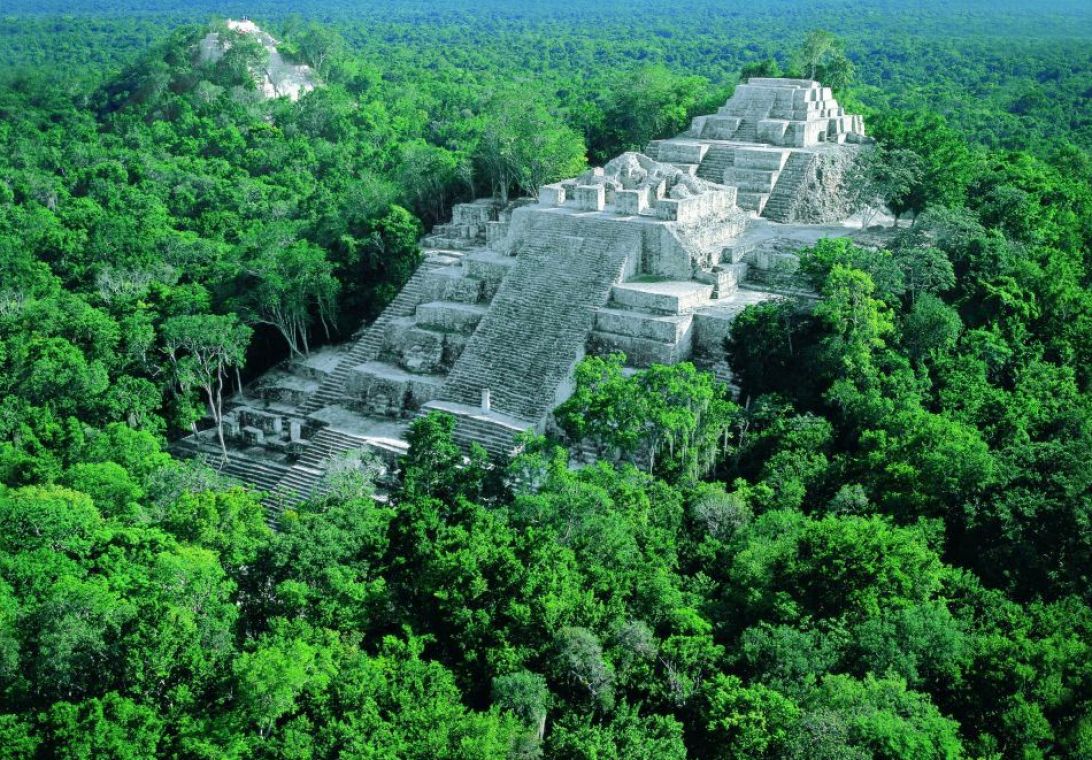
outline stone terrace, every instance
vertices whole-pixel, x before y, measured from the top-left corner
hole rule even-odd
[[[689,130],[676,138],[652,142],[647,151],[652,158],[673,164],[704,179],[737,188],[739,206],[782,222],[826,223],[839,220],[838,204],[829,212],[822,203],[818,212],[804,203],[807,192],[829,192],[831,184],[822,182],[823,172],[840,175],[855,151],[854,145],[865,141],[863,118],[845,113],[835,100],[830,90],[811,80],[753,78],[740,85],[716,114],[696,117]]]

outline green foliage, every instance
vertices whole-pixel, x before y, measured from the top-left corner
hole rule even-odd
[[[588,439],[607,453],[616,452],[619,456],[641,462],[647,469],[673,481],[689,481],[708,473],[727,449],[730,428],[736,408],[726,397],[725,388],[687,363],[670,366],[657,365],[629,376],[623,375],[624,355],[616,354],[606,358],[588,357],[575,370],[575,393],[556,412],[558,421],[573,440]]]
[[[932,112],[921,111],[914,113],[882,116],[870,122],[873,133],[883,146],[889,150],[904,151],[915,157],[916,171],[900,179],[893,186],[889,198],[896,213],[910,212],[915,215],[925,210],[929,206],[957,207],[962,205],[975,168],[974,156],[964,137],[950,127],[942,116]]]
[[[813,30],[808,33],[803,42],[791,58],[790,75],[821,81],[826,85],[839,90],[846,88],[852,82],[854,75],[854,65],[846,56],[843,42],[830,32],[822,30]]]
[[[259,98],[250,73],[265,54],[244,37],[213,64],[194,58],[209,7],[96,15],[15,0],[0,30],[0,444],[0,754],[5,757],[392,758],[1084,758],[1092,754],[1091,451],[1092,301],[1089,297],[1092,196],[1084,9],[1044,10],[1001,0],[983,15],[933,0],[911,6],[819,2],[807,12],[770,0],[746,14],[698,0],[684,19],[663,3],[468,5],[422,11],[397,2],[298,6],[315,24],[259,2],[286,55],[316,67],[325,86],[294,103]],[[175,464],[160,447],[233,390],[238,375],[341,336],[378,314],[419,264],[422,227],[447,218],[451,203],[490,191],[524,193],[597,162],[685,128],[693,114],[711,112],[743,77],[786,72],[820,77],[880,140],[861,167],[859,203],[885,204],[903,218],[888,235],[818,241],[801,259],[821,301],[769,301],[741,313],[726,346],[742,409],[708,375],[686,365],[623,373],[623,358],[591,358],[578,367],[576,392],[555,416],[569,437],[598,446],[601,461],[575,469],[559,443],[528,435],[518,456],[496,466],[454,444],[454,419],[438,414],[413,421],[398,483],[377,502],[375,462],[354,456],[333,467],[325,496],[285,512],[271,532],[258,497],[199,466]]]
[[[707,720],[705,727],[717,758],[759,758],[784,756],[790,732],[799,719],[799,709],[794,703],[777,692],[761,685],[745,687],[737,677],[720,675],[709,687],[705,709]]]
[[[562,757],[580,760],[621,760],[631,758],[642,760],[680,760],[687,756],[680,724],[670,717],[660,715],[642,716],[636,707],[620,706],[610,722],[597,723],[587,719],[568,718],[551,735],[548,749],[551,757]]]
[[[712,110],[727,98],[727,92],[710,92],[709,82],[702,77],[677,75],[663,65],[647,65],[634,70],[621,72],[607,84],[607,94],[601,106],[602,111],[601,124],[596,124],[589,136],[591,152],[596,163],[604,163],[623,151],[643,151],[649,140],[672,136],[684,130],[694,115]]]
[[[253,248],[252,256],[243,262],[247,284],[239,287],[244,304],[241,310],[252,323],[274,326],[285,340],[293,356],[302,356],[310,352],[308,338],[314,314],[321,320],[329,337],[329,322],[334,316],[339,283],[333,276],[333,266],[322,249],[306,241],[294,240],[291,230],[275,227],[263,231],[263,237],[245,245]]]
[[[506,204],[513,186],[524,195],[535,197],[543,184],[577,175],[585,166],[585,151],[583,139],[576,131],[560,123],[556,115],[551,114],[545,99],[528,94],[526,86],[518,87],[512,86],[496,93],[485,103],[481,114],[482,128],[475,157],[491,186],[493,196]]]

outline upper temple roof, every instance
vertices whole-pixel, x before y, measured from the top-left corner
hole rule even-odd
[[[738,85],[729,100],[714,115],[696,117],[686,135],[690,137],[765,144],[784,147],[809,147],[828,142],[838,143],[858,141],[865,136],[862,116],[847,114],[834,98],[831,90],[814,80],[770,78],[751,78],[745,83]]]

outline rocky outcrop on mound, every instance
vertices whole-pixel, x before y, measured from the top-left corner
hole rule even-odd
[[[780,222],[793,223],[827,224],[846,219],[856,211],[851,202],[852,195],[847,184],[852,178],[852,168],[860,151],[869,149],[863,146],[839,146],[835,149],[793,154],[788,160],[784,173],[784,181],[776,185],[766,205],[766,216]]]
[[[317,76],[311,67],[304,64],[297,64],[287,61],[277,48],[278,41],[250,20],[230,20],[226,21],[227,33],[215,31],[209,33],[200,44],[198,58],[201,63],[214,63],[222,58],[232,45],[231,35],[247,35],[252,37],[264,47],[268,55],[264,65],[252,71],[257,87],[265,98],[286,97],[294,101],[317,87]]]

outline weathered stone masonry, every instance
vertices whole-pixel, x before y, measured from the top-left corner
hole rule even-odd
[[[795,247],[850,231],[837,225],[849,212],[838,198],[840,181],[864,139],[862,119],[843,113],[828,89],[808,80],[751,79],[715,114],[696,118],[688,131],[673,139],[653,141],[643,153],[627,153],[578,177],[542,187],[538,199],[501,208],[489,200],[456,206],[452,220],[422,240],[425,261],[379,318],[348,343],[290,363],[264,376],[230,412],[227,431],[234,447],[224,470],[271,493],[270,504],[290,505],[319,489],[328,463],[337,454],[366,446],[392,458],[405,449],[404,432],[413,417],[436,409],[455,415],[457,441],[481,444],[493,455],[509,454],[523,430],[545,431],[551,410],[571,393],[572,368],[587,353],[625,352],[631,367],[691,360],[729,379],[722,346],[733,319],[745,306],[794,292]],[[182,445],[191,454],[210,450],[211,440],[198,435]]]

